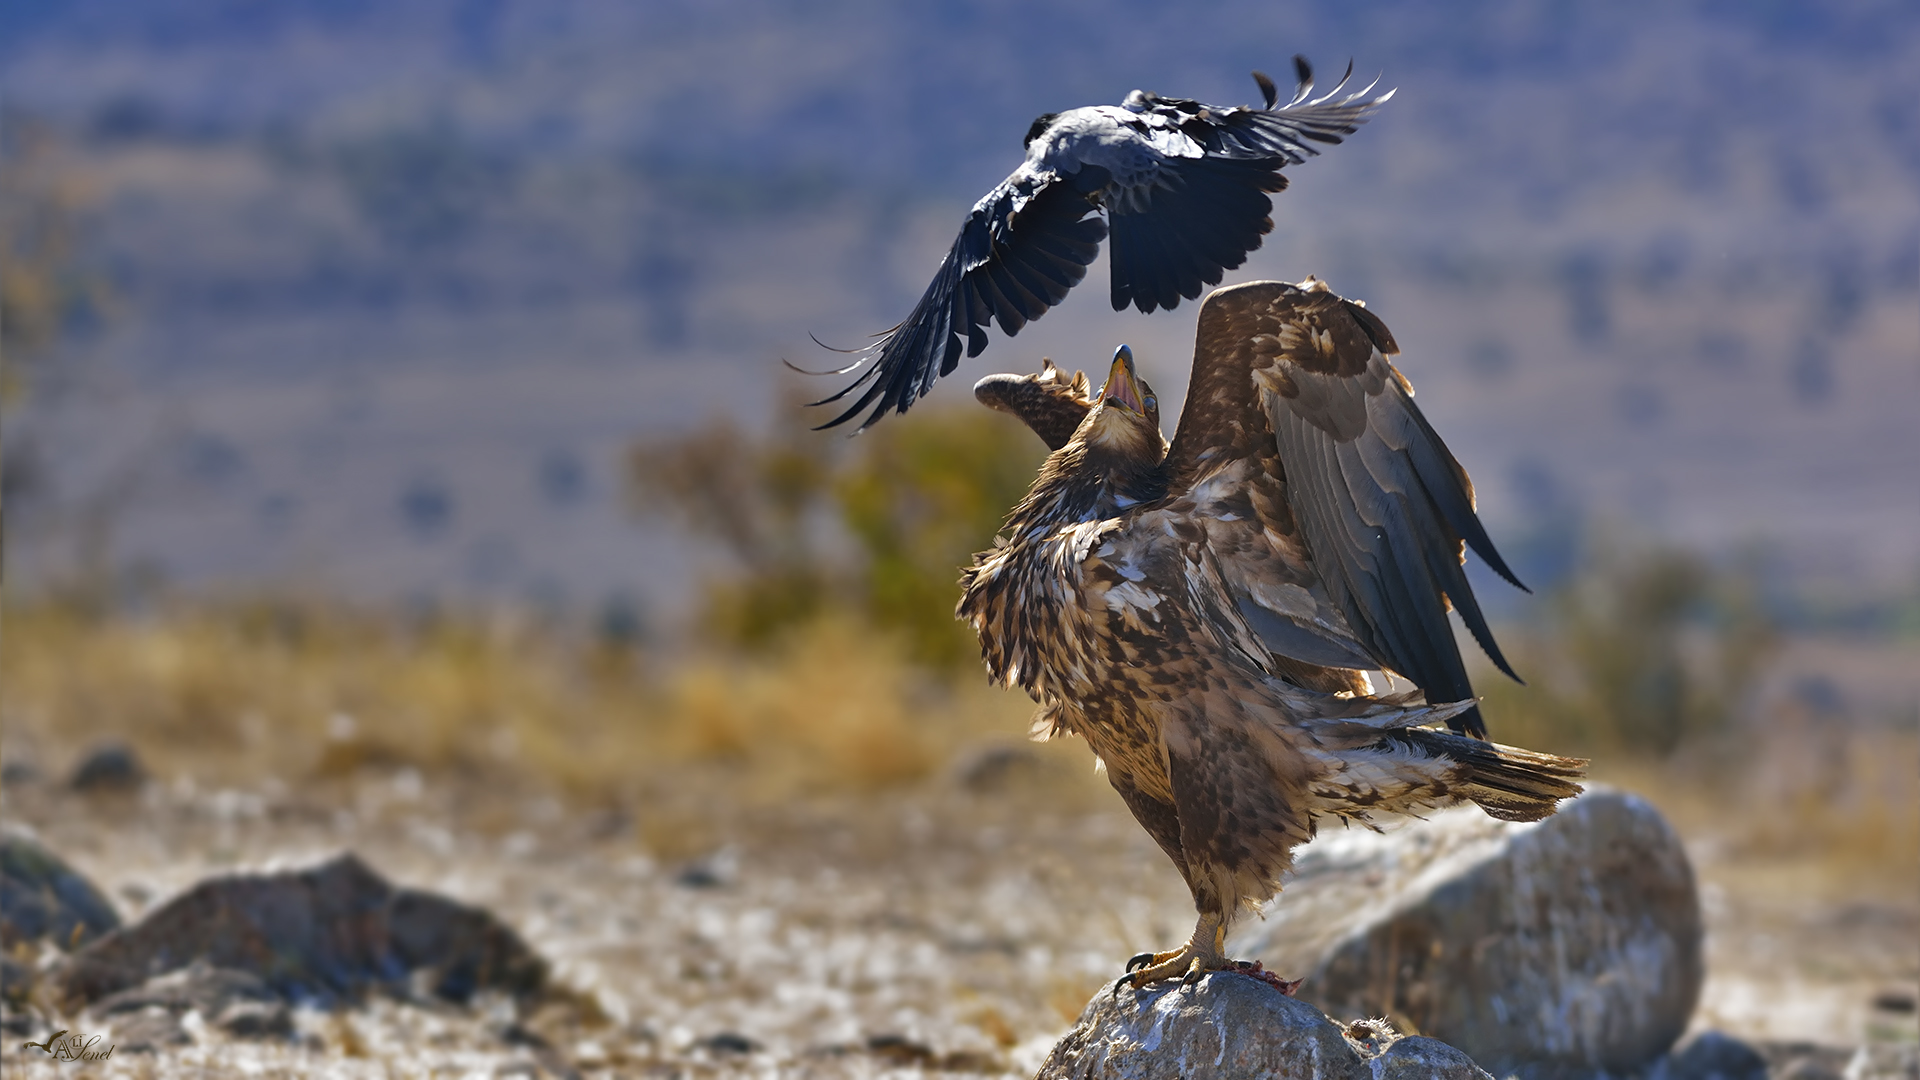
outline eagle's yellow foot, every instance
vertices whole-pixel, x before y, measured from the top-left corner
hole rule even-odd
[[[1166,954],[1167,958],[1151,964],[1133,972],[1123,980],[1136,989],[1158,981],[1179,977],[1184,984],[1191,985],[1208,971],[1232,969],[1233,963],[1217,953],[1211,955],[1190,945]]]
[[[1179,949],[1157,954],[1141,954],[1128,961],[1129,975],[1120,981],[1137,989],[1150,983],[1176,977],[1182,978],[1183,983],[1190,985],[1208,971],[1233,969],[1235,963],[1224,956],[1224,924],[1215,917],[1202,915],[1192,938]],[[1198,942],[1210,942],[1211,948],[1200,946]]]

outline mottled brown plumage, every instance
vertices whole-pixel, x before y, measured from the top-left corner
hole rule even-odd
[[[1185,947],[1153,957],[1135,981],[1225,966],[1224,929],[1240,907],[1272,896],[1291,856],[1325,815],[1358,821],[1472,800],[1501,818],[1536,819],[1576,792],[1582,762],[1492,744],[1423,725],[1456,721],[1474,710],[1470,694],[1372,696],[1362,669],[1401,668],[1377,624],[1406,629],[1420,589],[1443,611],[1453,580],[1431,566],[1438,550],[1457,572],[1461,531],[1442,511],[1398,509],[1402,519],[1326,541],[1325,522],[1371,521],[1411,494],[1445,504],[1453,494],[1428,495],[1435,452],[1457,488],[1467,480],[1419,418],[1385,355],[1393,340],[1380,320],[1311,280],[1300,287],[1265,282],[1217,291],[1203,304],[1190,398],[1171,448],[1162,441],[1152,391],[1133,374],[1131,353],[1122,346],[1104,390],[1010,516],[1005,538],[966,571],[959,615],[977,629],[990,675],[1040,701],[1040,735],[1068,732],[1086,737],[1125,802],[1184,875],[1201,918]],[[1426,578],[1400,579],[1394,557],[1411,540]],[[1347,449],[1367,465],[1365,482],[1343,471]]]

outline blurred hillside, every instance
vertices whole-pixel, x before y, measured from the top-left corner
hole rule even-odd
[[[78,530],[126,572],[195,586],[289,582],[371,598],[450,596],[577,610],[670,611],[690,598],[700,558],[659,513],[636,522],[623,491],[624,450],[724,416],[748,431],[794,426],[777,359],[822,365],[809,337],[849,345],[905,314],[972,200],[1013,167],[1032,116],[1145,88],[1232,103],[1254,97],[1249,68],[1285,73],[1293,52],[1400,87],[1395,101],[1349,143],[1294,171],[1265,248],[1228,280],[1319,274],[1390,320],[1425,408],[1479,481],[1483,510],[1535,585],[1566,577],[1597,522],[1713,554],[1753,551],[1782,590],[1872,599],[1910,595],[1920,564],[1920,433],[1907,417],[1920,383],[1920,14],[1902,3],[1473,4],[971,5],[420,2],[408,3],[11,3],[0,16],[0,88],[10,169],[27,124],[51,133],[35,160],[84,223],[83,264],[111,284],[112,303],[74,315],[7,419],[9,448],[35,461],[35,484],[9,505],[9,571],[43,581],[73,571]],[[991,370],[1032,370],[1041,354],[1086,367],[1129,340],[1170,403],[1179,399],[1194,312],[1113,315],[1099,284],[963,369],[934,399],[965,404],[965,383]]]

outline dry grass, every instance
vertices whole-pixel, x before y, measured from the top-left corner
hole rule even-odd
[[[184,775],[211,782],[326,782],[370,767],[455,773],[552,790],[582,802],[629,802],[639,793],[695,775],[755,804],[818,793],[861,793],[917,782],[937,773],[974,743],[1018,738],[1032,709],[1025,699],[969,680],[955,686],[925,676],[904,661],[894,638],[839,619],[825,619],[750,657],[700,650],[673,660],[612,650],[523,621],[446,618],[415,623],[312,604],[203,605],[140,620],[92,618],[56,605],[15,605],[6,612],[0,664],[0,728],[8,758],[59,770],[86,745],[110,740],[130,743],[161,779]]]
[[[1750,744],[1725,747],[1726,760],[1707,767],[1695,760],[1601,759],[1595,777],[1648,795],[1688,838],[1706,843],[1718,860],[1729,864],[1795,867],[1796,887],[1815,893],[1839,891],[1852,898],[1909,902],[1920,888],[1920,733],[1872,726],[1810,734],[1802,728],[1778,721],[1753,730]]]
[[[1909,715],[1861,713],[1816,716],[1789,695],[1761,693],[1744,682],[1739,696],[1723,692],[1712,701],[1694,685],[1685,713],[1699,725],[1683,739],[1663,742],[1642,739],[1642,725],[1617,723],[1606,696],[1586,693],[1577,682],[1555,681],[1553,671],[1575,665],[1553,651],[1552,639],[1536,636],[1523,645],[1522,670],[1549,675],[1521,688],[1489,674],[1481,678],[1490,728],[1501,741],[1591,757],[1593,779],[1647,794],[1690,840],[1703,841],[1716,856],[1739,862],[1793,864],[1814,884],[1824,881],[1895,898],[1910,898],[1920,886],[1920,736]],[[1895,646],[1888,650],[1912,662],[1920,650]]]
[[[8,748],[43,756],[84,743],[118,739],[134,745],[159,775],[182,773],[224,779],[262,771],[289,781],[334,775],[374,763],[438,769],[480,769],[511,760],[570,785],[593,782],[597,762],[611,756],[630,761],[645,740],[637,681],[601,677],[587,669],[560,663],[512,625],[441,621],[412,627],[350,611],[278,604],[198,607],[141,620],[97,619],[56,605],[10,607],[0,661]]]
[[[7,757],[60,771],[88,744],[114,739],[132,744],[159,778],[251,786],[270,776],[290,785],[331,783],[370,768],[460,774],[504,789],[551,792],[579,805],[649,806],[643,829],[659,845],[684,845],[698,832],[673,811],[691,792],[751,808],[811,797],[852,797],[907,788],[949,772],[975,746],[1019,739],[1032,708],[1023,696],[929,675],[911,662],[900,636],[836,614],[789,631],[772,646],[746,654],[696,648],[674,657],[611,649],[524,620],[449,617],[415,622],[317,604],[204,604],[145,619],[99,619],[56,604],[16,604],[7,610],[0,660],[0,732]],[[1777,706],[1656,757],[1592,726],[1557,726],[1570,711],[1601,712],[1561,694],[1502,689],[1490,680],[1489,719],[1502,739],[1550,750],[1594,753],[1596,778],[1649,793],[1691,837],[1706,837],[1732,857],[1796,861],[1860,882],[1920,882],[1920,739],[1910,725],[1820,720]],[[1079,806],[1102,785],[1087,774],[1085,749],[1072,745],[1034,748],[1060,761],[1048,795]]]

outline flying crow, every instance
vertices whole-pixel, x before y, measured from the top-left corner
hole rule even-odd
[[[1026,134],[1024,163],[975,205],[930,285],[908,317],[863,350],[855,363],[830,374],[842,374],[867,365],[851,385],[814,405],[835,403],[866,387],[852,405],[822,427],[835,427],[866,412],[862,430],[890,410],[902,412],[959,363],[962,334],[970,357],[985,349],[990,320],[1010,336],[1060,302],[1081,281],[1111,229],[1111,299],[1115,311],[1132,304],[1144,313],[1174,307],[1239,266],[1272,227],[1270,195],[1287,187],[1280,170],[1319,153],[1315,144],[1338,144],[1393,94],[1366,88],[1339,97],[1349,77],[1323,96],[1312,98],[1312,70],[1303,57],[1294,57],[1299,89],[1284,106],[1270,77],[1255,71],[1265,107],[1222,107],[1135,90],[1118,106],[1092,106],[1039,116]]]

